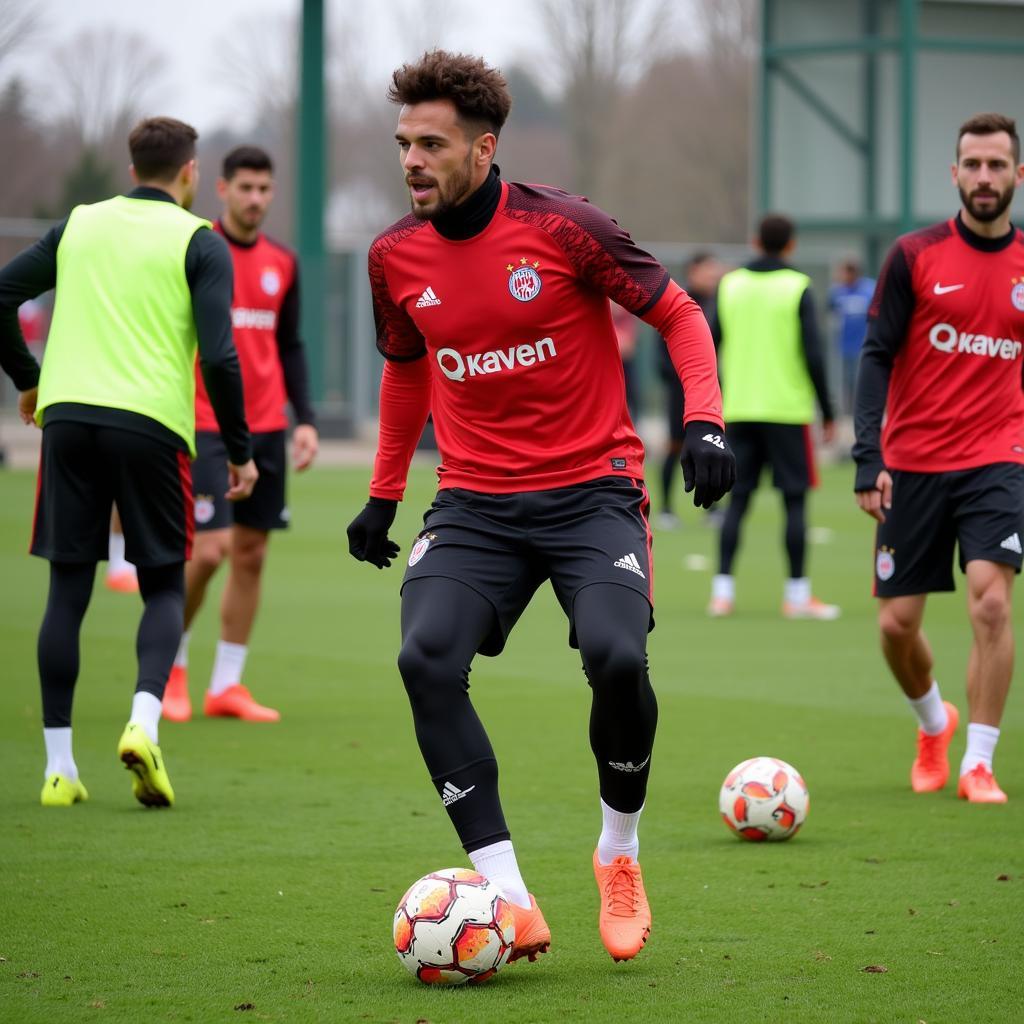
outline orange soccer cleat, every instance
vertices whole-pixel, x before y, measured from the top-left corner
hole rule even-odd
[[[173,665],[166,684],[162,704],[162,717],[170,721],[179,722],[189,721],[192,714],[192,708],[188,690],[188,671],[185,666]]]
[[[525,908],[509,901],[509,905],[512,909],[515,923],[515,938],[513,951],[509,958],[509,963],[525,956],[530,962],[534,962],[539,954],[548,952],[551,941],[550,930],[534,897],[530,894],[530,908]]]
[[[220,694],[214,695],[207,691],[204,703],[205,715],[211,717],[233,717],[252,722],[276,722],[280,720],[280,713],[276,710],[259,704],[253,699],[249,690],[241,684],[234,684]]]
[[[782,613],[786,619],[803,620],[832,621],[840,617],[841,611],[838,605],[825,603],[812,595],[806,603],[783,602]]]
[[[728,598],[720,597],[712,597],[707,608],[707,615],[714,618],[731,616],[735,610],[735,605],[734,601]]]
[[[593,865],[601,900],[599,919],[599,929],[603,944],[615,961],[631,959],[640,951],[646,942],[651,930],[651,914],[644,887],[640,866],[632,857],[618,856],[608,865],[601,865],[595,849]]]
[[[134,568],[112,573],[108,573],[105,577],[105,585],[107,589],[120,593],[139,593],[139,586],[136,572]]]
[[[1000,788],[991,771],[979,762],[975,767],[965,774],[960,776],[958,787],[958,797],[973,803],[1006,803],[1008,799],[1007,794]]]
[[[958,724],[958,709],[949,702],[943,701],[948,717],[947,727],[939,734],[931,736],[918,729],[918,753],[911,769],[912,790],[917,793],[937,791],[944,787],[949,777],[948,749]]]

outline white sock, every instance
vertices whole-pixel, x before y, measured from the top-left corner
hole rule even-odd
[[[924,696],[915,699],[907,698],[918,719],[921,730],[928,735],[938,735],[945,729],[948,723],[948,713],[943,703],[937,681],[933,680],[930,688]]]
[[[213,670],[209,687],[209,692],[215,696],[222,693],[232,686],[241,682],[242,676],[247,655],[247,645],[230,643],[225,641],[219,641],[217,645]]]
[[[530,900],[526,885],[521,875],[511,840],[504,840],[470,852],[469,857],[475,869],[491,881],[499,890],[506,899],[524,908],[530,908]]]
[[[78,781],[78,771],[72,754],[72,727],[44,727],[43,731],[47,760],[44,778],[57,773],[71,781]]]
[[[798,578],[786,578],[784,588],[784,599],[786,603],[800,606],[808,604],[811,598],[811,584],[808,576]]]
[[[637,832],[638,822],[643,809],[630,813],[618,812],[601,800],[602,820],[602,831],[598,841],[597,851],[599,864],[608,865],[618,856],[627,856],[637,860],[639,844]]]
[[[735,583],[733,575],[717,574],[712,577],[712,599],[718,600],[735,601]]]
[[[190,637],[190,630],[185,630],[182,635],[174,661],[174,666],[182,668],[187,668],[188,664],[188,652]]]
[[[139,691],[134,694],[129,722],[141,725],[149,738],[154,744],[158,744],[158,726],[161,715],[162,702],[152,694],[144,691]]]
[[[109,535],[108,556],[108,566],[107,571],[108,575],[118,574],[126,572],[134,572],[135,568],[133,564],[127,561],[125,557],[125,539],[123,534],[111,531]]]
[[[994,752],[1000,733],[999,728],[981,724],[969,723],[967,731],[967,748],[960,769],[960,775],[964,775],[979,764],[984,765],[991,773]]]

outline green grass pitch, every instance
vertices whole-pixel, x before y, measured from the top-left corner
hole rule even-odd
[[[872,527],[852,503],[849,468],[830,469],[812,503],[811,569],[818,595],[844,607],[835,624],[781,620],[781,527],[775,495],[762,491],[751,514],[738,567],[739,614],[725,622],[704,618],[710,573],[686,568],[687,556],[713,554],[714,536],[691,509],[680,532],[656,534],[657,627],[649,646],[661,720],[640,850],[655,920],[650,944],[633,963],[614,965],[599,943],[590,859],[599,826],[595,773],[587,741],[588,690],[551,591],[540,592],[501,658],[477,660],[472,693],[499,755],[505,808],[527,882],[539,897],[553,932],[553,951],[535,964],[517,963],[480,988],[437,990],[420,986],[400,967],[389,940],[393,908],[407,885],[428,870],[467,863],[420,762],[397,669],[399,566],[382,573],[347,557],[343,528],[364,499],[367,471],[319,469],[293,482],[294,530],[274,539],[246,680],[257,696],[284,711],[279,726],[206,720],[162,725],[161,740],[179,802],[171,812],[146,811],[135,803],[114,747],[130,706],[137,600],[97,588],[85,627],[75,713],[75,755],[92,800],[65,811],[39,807],[43,755],[34,650],[45,597],[46,565],[25,555],[34,488],[31,474],[0,474],[0,1022],[128,1021],[609,1022],[885,1022],[975,1024],[1024,1020],[1024,693],[1012,693],[995,768],[1012,801],[1005,807],[972,807],[956,800],[954,788],[921,798],[908,791],[914,722],[878,654],[870,586]],[[744,757],[777,754],[802,770],[812,795],[808,824],[791,843],[760,847],[735,840],[717,817],[717,790],[726,771]],[[928,626],[945,695],[963,708],[968,637],[962,591],[930,603]],[[213,599],[193,632],[192,694],[200,698],[210,667],[218,617]],[[418,469],[395,528],[404,556],[432,490],[431,473]],[[957,764],[965,743],[963,725],[952,749]]]

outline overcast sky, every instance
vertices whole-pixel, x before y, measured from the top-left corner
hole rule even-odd
[[[255,61],[271,52],[288,16],[298,16],[301,0],[177,0],[173,3],[150,0],[31,0],[31,5],[41,13],[42,28],[30,45],[14,55],[4,69],[4,79],[14,72],[29,78],[39,91],[46,88],[47,55],[85,29],[101,29],[112,25],[140,35],[166,58],[166,101],[159,113],[180,117],[205,132],[237,117],[237,87],[233,91],[217,64],[221,50],[233,37],[236,49],[252,46]],[[511,5],[488,4],[473,0],[324,0],[328,22],[350,26],[343,34],[352,39],[365,66],[364,78],[379,78],[382,93],[391,69],[426,48],[435,45],[478,53],[499,66],[529,56],[536,47],[536,26],[529,4],[521,0]]]

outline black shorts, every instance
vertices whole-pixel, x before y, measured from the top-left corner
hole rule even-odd
[[[251,496],[241,502],[230,502],[224,496],[229,486],[228,455],[220,434],[215,431],[198,431],[197,436],[197,456],[192,468],[196,529],[201,532],[228,528],[235,523],[260,531],[287,529],[290,517],[286,501],[286,482],[287,468],[285,431],[278,431],[252,434],[253,456],[259,475]]]
[[[140,568],[157,567],[184,561],[190,558],[194,527],[189,453],[143,433],[90,423],[56,420],[43,428],[36,508],[31,553],[54,562],[93,563],[107,559],[112,504],[116,501],[123,528],[126,558]]]
[[[893,483],[892,507],[876,531],[875,575],[874,594],[879,597],[894,597],[955,590],[952,566],[954,550],[958,546],[961,572],[972,559],[1011,565],[1019,574],[1022,564],[1022,539],[1024,535],[1024,466],[1013,463],[1000,463],[963,471],[936,473],[892,471]]]
[[[424,527],[412,545],[403,584],[419,578],[444,577],[463,582],[491,602],[497,614],[497,628],[481,645],[480,654],[496,656],[539,585],[548,578],[570,623],[570,645],[577,647],[572,612],[575,595],[587,585],[606,582],[625,586],[640,592],[652,607],[650,628],[654,626],[649,498],[642,482],[619,477],[604,477],[571,487],[509,494],[489,494],[455,488],[440,490],[424,518]]]
[[[727,423],[727,439],[735,455],[737,478],[731,493],[738,495],[748,495],[757,489],[763,467],[766,463],[772,466],[773,485],[785,495],[799,495],[816,486],[818,481],[810,429],[808,425],[759,422]]]

